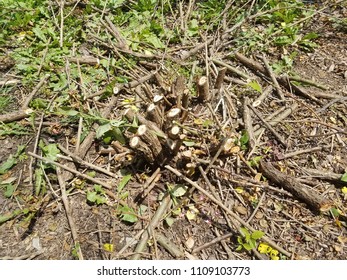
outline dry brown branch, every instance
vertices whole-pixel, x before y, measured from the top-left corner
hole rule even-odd
[[[252,150],[255,147],[256,143],[256,142],[253,129],[252,121],[252,117],[249,109],[250,103],[250,101],[248,97],[246,97],[244,98],[243,111],[243,117],[245,128],[248,134],[249,138],[250,149]]]
[[[205,76],[201,76],[197,81],[197,88],[198,98],[200,102],[207,102],[211,99],[211,95],[209,89],[209,85],[208,78]]]
[[[156,240],[160,245],[168,251],[171,255],[177,259],[183,258],[184,256],[184,252],[180,250],[176,244],[171,241],[166,237],[162,234],[155,234]]]
[[[264,176],[268,178],[268,180],[290,192],[299,200],[306,203],[314,212],[318,213],[322,212],[329,210],[331,206],[331,202],[322,197],[313,190],[309,190],[306,185],[304,185],[295,178],[289,175],[283,173],[279,171],[270,163],[262,161],[260,165],[260,169]]]
[[[154,157],[154,159],[160,162],[163,160],[162,155],[162,147],[160,142],[156,134],[155,135],[155,131],[151,131],[146,125],[143,124],[138,127],[137,133],[138,135],[144,143],[144,145],[148,146],[152,153]]]
[[[223,84],[224,79],[227,69],[228,68],[224,67],[218,71],[218,73],[214,86],[214,88],[218,90],[218,92],[221,88]]]
[[[289,92],[293,92],[298,95],[312,100],[319,104],[323,103],[315,97],[313,96],[304,89],[301,87],[295,85],[290,82],[289,77],[285,76],[277,77],[275,76],[279,84],[286,88]],[[259,77],[264,78],[264,76],[268,77],[269,76],[266,70],[266,68],[256,61],[249,58],[248,58],[242,54],[236,52],[235,54],[235,58],[237,59],[243,64],[250,69],[252,69]]]
[[[150,163],[154,163],[155,162],[155,158],[152,151],[151,150],[147,144],[140,139],[140,137],[136,136],[130,139],[129,145],[135,152],[139,152],[145,157],[146,161]]]
[[[165,143],[165,141],[167,138],[166,134],[159,128],[157,124],[144,118],[141,114],[137,113],[130,109],[128,109],[124,112],[124,116],[130,121],[128,122],[133,122],[135,118],[136,119],[138,120],[139,124],[144,125],[146,125],[148,128],[150,130],[156,134],[156,135],[162,143]]]
[[[203,188],[196,183],[185,176],[177,170],[168,165],[164,167],[194,187],[202,193],[213,202],[223,209],[227,214],[231,216],[231,220],[234,224],[234,226],[238,229],[236,230],[240,230],[240,227],[238,223],[239,223],[250,230],[251,231],[255,231],[255,229],[243,220],[231,210],[223,204],[212,195]],[[276,249],[283,254],[289,257],[291,256],[291,253],[282,248],[275,243],[269,238],[265,236],[264,235],[262,239],[266,242],[272,247]]]
[[[6,86],[10,86],[19,84],[22,81],[15,79],[7,79],[5,80],[0,80],[0,85],[1,87]]]
[[[282,137],[282,136],[277,133],[273,128],[270,123],[265,120],[256,109],[249,105],[248,106],[254,113],[262,122],[271,132],[281,144],[285,147],[287,147],[287,144]]]
[[[152,103],[147,107],[146,114],[146,118],[151,121],[152,121],[157,124],[160,129],[162,127],[163,119],[163,118],[160,111],[159,107],[153,103]]]
[[[266,119],[266,120],[271,126],[275,126],[291,114],[297,110],[298,105],[297,103],[293,103],[293,105],[287,109],[284,107],[281,108],[279,113],[278,115],[276,111],[275,113],[277,114],[275,116],[271,116],[271,119]],[[256,128],[255,126],[254,131],[255,138],[262,134],[265,129],[266,128]]]
[[[84,174],[69,167],[53,161],[49,159],[45,158],[31,152],[28,152],[28,156],[29,155],[45,162],[56,166],[61,168],[71,173],[76,176],[87,180],[100,185],[106,188],[107,189],[111,189],[112,187],[112,186],[104,182],[97,179]]]
[[[293,76],[289,76],[289,80],[292,81],[294,81],[305,84],[319,88],[323,90],[328,90],[328,89],[325,85],[321,85],[317,83],[314,81],[300,77]]]
[[[261,205],[263,200],[264,200],[265,196],[265,194],[267,193],[263,192],[258,202],[256,207],[246,222],[248,223],[252,222],[251,221],[258,211]]]
[[[159,168],[157,168],[155,172],[147,179],[143,186],[144,191],[142,195],[142,198],[145,198],[151,191],[155,186],[156,182],[160,179],[161,175],[160,173],[161,169]]]
[[[216,238],[211,241],[193,249],[192,253],[195,254],[201,251],[202,250],[207,248],[228,238],[236,234],[234,233],[229,233],[222,235]]]
[[[323,180],[329,181],[339,185],[347,185],[347,182],[342,181],[341,179],[343,175],[344,174],[340,174],[332,172],[322,170],[307,168],[303,168],[303,170],[309,174],[310,174],[310,176],[318,179]]]
[[[273,89],[274,88],[270,85],[266,87],[265,90],[263,90],[261,94],[258,98],[253,101],[252,106],[255,107],[259,106],[272,91]]]
[[[128,50],[128,46],[126,41],[121,34],[117,28],[110,19],[110,18],[106,16],[105,19],[107,23],[107,24],[101,20],[101,22],[115,38],[117,41],[118,42],[117,47],[121,49]]]
[[[34,259],[38,256],[44,253],[44,250],[39,250],[39,251],[29,254],[25,254],[18,257],[5,256],[0,258],[0,260],[30,260]]]
[[[47,74],[46,75],[42,77],[40,81],[34,88],[31,93],[27,96],[22,105],[21,109],[17,111],[0,115],[0,122],[2,122],[6,123],[20,120],[29,116],[29,115],[34,111],[28,108],[30,102],[35,95],[44,84],[50,76],[51,75]]]
[[[69,62],[77,63],[81,64],[85,64],[93,66],[99,65],[100,63],[100,59],[92,56],[81,56],[79,57],[72,57],[68,58]]]
[[[250,76],[234,67],[221,61],[216,59],[212,59],[212,63],[213,62],[216,64],[226,68],[228,70],[235,74],[236,74],[241,77],[247,80],[251,80],[252,78]]]
[[[60,187],[61,192],[61,196],[70,228],[73,241],[74,241],[74,246],[77,252],[77,253],[79,260],[84,260],[83,255],[81,250],[79,238],[77,232],[76,226],[73,217],[73,215],[67,195],[66,191],[65,182],[62,177],[61,171],[59,167],[57,167],[57,175]]]
[[[265,55],[263,53],[262,60],[263,62],[268,75],[273,83],[278,95],[280,98],[280,99],[284,101],[285,100],[284,95],[276,78],[275,75],[272,70],[267,60]]]
[[[285,159],[299,155],[307,153],[309,153],[317,151],[320,151],[324,148],[322,147],[315,147],[311,148],[300,150],[295,151],[284,154],[283,157]]]
[[[90,169],[97,171],[117,179],[117,175],[105,169],[85,161],[78,156],[64,148],[62,145],[58,144],[58,148],[65,154],[69,157],[71,158],[68,160],[74,161],[74,162],[89,168]]]
[[[186,80],[185,79],[183,76],[178,76],[173,85],[172,88],[173,95],[174,95],[176,100],[176,104],[177,108],[181,109],[182,108],[182,104],[183,92],[184,94]]]
[[[164,216],[166,212],[171,206],[172,202],[171,198],[169,194],[166,194],[160,204],[157,210],[146,229],[143,233],[140,240],[137,245],[135,250],[135,254],[130,258],[133,260],[137,260],[140,258],[141,254],[144,250],[151,235],[150,231],[154,229],[158,226],[160,221]]]
[[[178,139],[181,132],[181,130],[179,126],[175,125],[173,126],[169,129],[168,134],[169,138],[174,140]]]
[[[44,115],[42,112],[40,119],[40,121],[39,126],[38,126],[36,135],[32,152],[36,154],[37,148],[39,141],[41,133],[43,121]],[[34,164],[36,161],[36,159],[32,157],[30,160],[29,169],[29,184],[34,185],[33,182],[33,173],[34,175],[33,168]]]

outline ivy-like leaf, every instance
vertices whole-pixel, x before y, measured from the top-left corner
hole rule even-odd
[[[88,190],[87,195],[87,200],[90,202],[95,203],[96,201],[97,192],[89,192]]]

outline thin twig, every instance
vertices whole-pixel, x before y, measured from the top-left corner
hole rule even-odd
[[[245,227],[252,231],[252,232],[256,230],[250,225],[243,220],[237,215],[233,212],[227,207],[219,201],[212,195],[203,188],[196,183],[185,176],[177,170],[168,165],[164,167],[197,189],[207,197],[213,202],[219,206],[230,215],[233,219],[231,220],[239,231],[240,229],[239,225],[235,222],[235,220]],[[283,254],[289,257],[291,256],[291,253],[290,253],[272,241],[271,239],[264,235],[262,239],[275,249],[276,249]]]
[[[50,76],[50,74],[47,74],[43,76],[40,81],[34,88],[32,91],[26,98],[22,105],[22,110],[25,111],[28,107],[30,102],[34,96],[47,80]]]
[[[265,197],[265,192],[263,192],[261,197],[260,198],[256,207],[250,217],[248,218],[247,223],[250,223],[253,218],[259,209],[261,204]]]
[[[263,123],[270,131],[276,138],[284,147],[287,147],[287,143],[284,140],[273,128],[270,124],[270,123],[265,120],[256,109],[251,106],[248,106],[254,113]]]
[[[78,171],[64,165],[58,163],[46,158],[40,156],[31,152],[28,152],[28,155],[32,156],[43,161],[61,168],[77,176],[90,181],[96,184],[98,184],[106,188],[107,189],[111,189],[112,187],[111,185],[107,184],[104,182],[89,176],[82,173]]]
[[[285,100],[284,95],[276,78],[276,77],[273,72],[269,64],[265,55],[263,53],[262,60],[267,71],[269,76],[271,79],[278,94],[278,95],[283,102]]]
[[[62,180],[61,171],[59,167],[57,169],[57,175],[61,191],[61,196],[62,200],[68,220],[68,222],[70,226],[71,234],[74,242],[74,246],[77,251],[77,253],[79,260],[84,260],[80,245],[79,238],[77,232],[76,225],[75,225],[72,213],[72,208],[71,210],[70,205],[66,192],[65,183],[63,179]]]
[[[133,260],[137,260],[139,259],[141,254],[145,248],[149,239],[151,235],[150,233],[150,229],[154,229],[158,226],[159,222],[163,217],[168,208],[171,206],[172,201],[170,195],[167,193],[163,199],[161,203],[148,226],[141,236],[141,239],[137,245],[135,250],[135,254],[133,255],[131,259]]]
[[[228,238],[234,235],[235,233],[231,232],[233,233],[228,233],[220,236],[216,238],[211,241],[193,249],[192,253],[194,254],[197,253],[202,250],[207,248]]]
[[[58,148],[65,154],[71,158],[72,159],[67,158],[77,163],[87,167],[96,171],[98,171],[114,178],[117,178],[117,175],[105,169],[98,166],[85,161],[76,155],[64,148],[62,145],[58,144]]]

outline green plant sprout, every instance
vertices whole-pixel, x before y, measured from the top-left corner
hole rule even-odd
[[[243,235],[244,236],[239,236],[237,237],[237,241],[239,245],[236,249],[238,251],[244,249],[248,251],[252,250],[252,249],[256,248],[256,241],[263,237],[265,233],[257,230],[251,233],[245,228],[241,226],[240,230]]]

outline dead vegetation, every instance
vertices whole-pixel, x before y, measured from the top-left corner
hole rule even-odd
[[[10,75],[16,61],[0,68],[3,72],[2,89],[10,86],[9,94],[20,94],[21,104],[15,109],[0,116],[1,124],[16,123],[31,129],[26,136],[2,135],[2,162],[6,161],[19,144],[24,144],[26,157],[14,156],[17,162],[2,172],[0,243],[1,258],[38,259],[321,259],[346,259],[346,157],[346,84],[347,72],[346,33],[337,29],[326,17],[332,16],[346,17],[345,1],[328,2],[320,7],[304,5],[300,9],[312,9],[310,16],[301,17],[287,26],[316,29],[319,33],[318,46],[310,51],[300,49],[299,37],[286,46],[271,45],[271,39],[276,40],[275,31],[254,46],[232,39],[238,36],[247,37],[251,29],[262,30],[269,23],[261,17],[271,14],[271,10],[262,10],[259,1],[247,1],[237,8],[244,11],[244,18],[236,20],[232,1],[224,1],[217,24],[211,19],[207,28],[184,40],[168,43],[164,48],[151,46],[135,47],[136,39],[129,39],[126,26],[116,25],[110,18],[116,11],[80,1],[69,3],[51,4],[58,16],[68,6],[77,15],[90,8],[100,21],[105,33],[98,31],[98,25],[89,24],[84,44],[65,59],[60,69],[70,80],[67,84],[66,99],[62,102],[63,93],[49,84],[54,74],[44,73],[29,92],[29,86],[16,81],[22,77]],[[199,5],[194,1],[171,1],[171,17],[167,23],[180,30],[181,34],[197,32],[191,25]],[[91,72],[92,80],[87,73],[98,68],[105,69],[108,78],[95,89],[97,71]],[[286,71],[289,53],[295,50],[297,54],[290,71]],[[122,11],[130,11],[134,1],[123,1]],[[44,105],[32,105],[40,97],[46,100]],[[106,65],[101,61],[110,61],[120,59]],[[164,6],[167,1],[157,1]],[[334,45],[329,45],[333,37]]]

